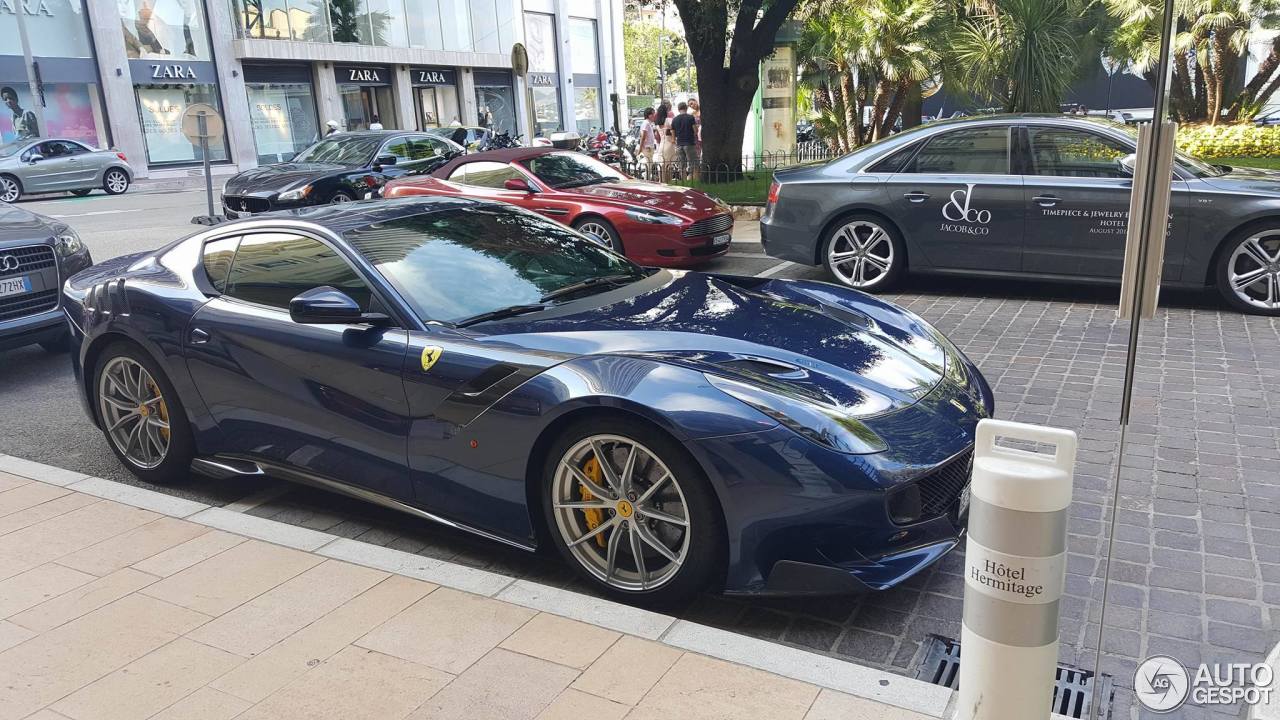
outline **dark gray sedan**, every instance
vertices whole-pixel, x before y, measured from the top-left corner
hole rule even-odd
[[[70,192],[76,195],[86,195],[97,188],[113,195],[125,193],[132,181],[134,174],[123,153],[114,149],[105,150],[92,148],[77,140],[64,138],[40,138],[15,141],[0,146],[0,202],[14,202],[24,195],[54,192]]]
[[[1103,120],[1057,116],[995,116],[936,123],[909,130],[824,164],[777,171],[760,229],[766,253],[781,259],[826,267],[837,282],[869,292],[887,289],[906,272],[1033,278],[1115,284],[1121,276],[1136,137],[1133,129]],[[1254,314],[1280,315],[1280,173],[1212,165],[1179,154],[1175,165],[1170,226],[1163,273],[1164,286],[1216,287],[1232,306]]]

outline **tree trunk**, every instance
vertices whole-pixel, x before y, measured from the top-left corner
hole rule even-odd
[[[858,102],[850,68],[842,68],[840,74],[841,94],[844,105],[844,120],[847,144],[850,148],[855,147],[861,143],[860,103]]]
[[[1193,89],[1192,99],[1188,120],[1193,121],[1204,121],[1207,116],[1207,92],[1205,70],[1197,58],[1197,62],[1189,66],[1195,71],[1192,81]]]
[[[896,84],[892,100],[886,112],[885,117],[881,125],[881,137],[886,137],[892,133],[895,124],[902,112],[908,96],[909,87],[914,84],[906,80],[901,80]]]
[[[1271,80],[1276,71],[1280,66],[1280,33],[1272,41],[1270,51],[1258,66],[1254,75],[1237,96],[1228,111],[1228,120],[1233,122],[1237,120],[1245,105],[1258,105],[1257,100],[1262,90]]]
[[[713,171],[706,174],[708,180],[723,178],[735,178],[742,167],[743,150],[742,145],[747,121],[758,80],[758,73],[732,75],[729,68],[698,68],[699,90],[702,121],[702,164]],[[708,82],[703,83],[706,75],[712,75]]]
[[[871,120],[872,135],[870,139],[874,142],[882,138],[882,127],[889,104],[890,97],[893,87],[890,81],[880,78],[875,85],[875,93],[872,107]]]
[[[919,82],[910,83],[907,93],[907,97],[902,111],[903,125],[904,129],[918,126],[922,124],[923,104],[922,88]]]

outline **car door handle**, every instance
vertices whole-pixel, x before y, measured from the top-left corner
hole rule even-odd
[[[189,344],[196,345],[203,344],[209,341],[210,337],[209,333],[199,328],[192,328],[189,333]]]
[[[919,191],[914,191],[903,194],[903,197],[913,203],[919,203],[927,200],[930,196],[929,194]]]
[[[1051,207],[1062,201],[1060,197],[1048,195],[1038,195],[1031,199],[1042,207]]]

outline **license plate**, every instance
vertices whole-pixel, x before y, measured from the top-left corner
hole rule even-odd
[[[711,245],[714,247],[724,246],[730,244],[731,240],[731,234],[722,234],[712,238]]]
[[[0,297],[29,293],[33,289],[29,277],[23,276],[0,279]]]

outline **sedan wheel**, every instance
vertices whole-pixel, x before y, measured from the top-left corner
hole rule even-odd
[[[339,204],[352,202],[354,198],[342,191],[338,191],[330,198],[329,203],[332,204]]]
[[[1241,240],[1228,253],[1224,253],[1219,269],[1219,290],[1228,301],[1244,311],[1270,315],[1280,315],[1280,227],[1252,233]]]
[[[0,201],[9,203],[16,202],[21,195],[21,188],[18,182],[14,179],[8,176],[0,176]]]
[[[831,234],[826,245],[825,264],[830,273],[847,286],[864,290],[880,290],[890,285],[900,272],[901,262],[899,244],[895,236],[878,222],[864,218],[854,218],[837,227]]]
[[[151,469],[163,462],[169,449],[170,431],[168,407],[156,382],[149,372],[133,359],[121,356],[108,361],[99,378],[99,409],[106,433],[117,450],[130,462],[143,469]]]
[[[129,188],[129,178],[123,171],[116,169],[112,169],[107,172],[104,177],[104,188],[107,193],[113,195],[123,194]]]

